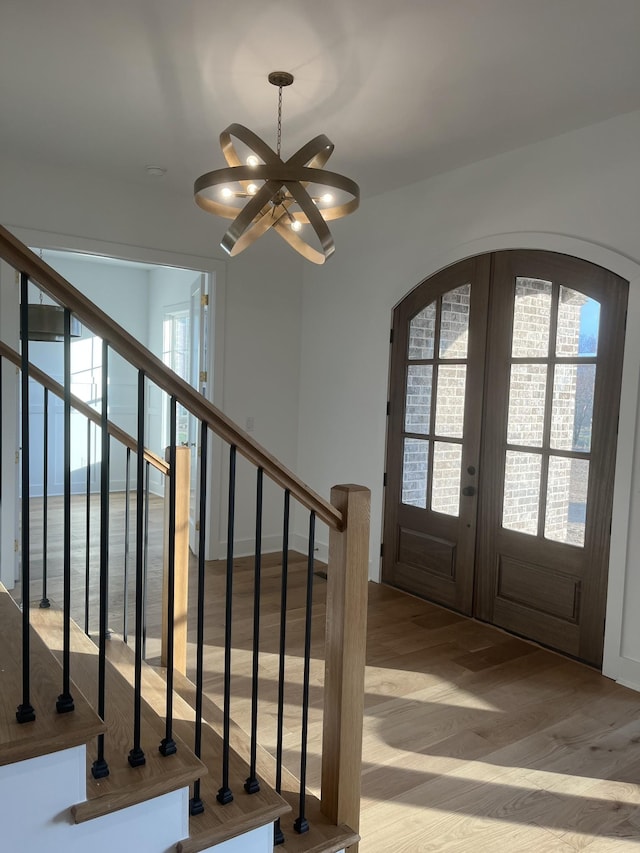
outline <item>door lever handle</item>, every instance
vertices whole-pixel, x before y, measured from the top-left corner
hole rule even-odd
[[[465,487],[462,490],[462,494],[465,496],[474,496],[476,492],[476,488],[470,485]]]

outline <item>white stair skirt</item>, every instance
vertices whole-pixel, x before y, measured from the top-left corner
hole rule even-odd
[[[26,853],[88,853],[112,853],[116,850],[134,850],[138,853],[165,853],[188,835],[188,788],[182,789],[78,825],[74,824],[70,809],[73,805],[84,800],[86,795],[86,750],[83,745],[40,757],[0,767],[0,820],[2,827],[2,848],[8,850],[22,850]]]
[[[148,801],[75,825],[71,812],[72,806],[86,799],[86,747],[80,746],[0,767],[0,821],[3,850],[20,850],[27,853],[112,853],[117,850],[134,850],[138,853],[171,853],[179,841],[188,837],[188,788],[183,788]],[[263,826],[210,848],[204,853],[273,853],[273,823]]]

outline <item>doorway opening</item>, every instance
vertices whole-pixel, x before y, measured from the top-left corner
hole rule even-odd
[[[213,362],[214,348],[208,344],[216,323],[208,304],[215,305],[216,276],[214,272],[70,251],[36,249],[48,263],[166,364],[208,398],[213,400]],[[99,391],[101,379],[101,341],[89,328],[82,327],[81,337],[71,343],[72,392],[96,408],[100,406]],[[130,434],[136,434],[136,370],[113,352],[109,366],[109,419]],[[99,491],[100,442],[85,439],[86,424],[82,416],[72,411],[72,492],[80,494]],[[154,385],[146,388],[145,445],[163,459],[169,442],[168,397]],[[62,439],[62,401],[52,397],[48,413],[49,442],[47,492],[52,497],[63,493]],[[30,405],[33,463],[30,470],[32,496],[42,495],[44,479],[44,459],[40,458],[44,428],[43,390],[32,382]],[[178,443],[191,447],[191,507],[197,506],[193,484],[198,482],[199,436],[195,430],[195,419],[181,408],[178,414]],[[59,382],[63,382],[63,345],[55,343],[31,342],[30,359]],[[132,486],[134,476],[128,481],[125,449],[114,444],[110,462],[110,491],[117,492]],[[163,495],[164,483],[161,474],[154,469],[148,474],[151,494]],[[198,538],[195,534],[195,514],[192,510],[190,545],[197,552]],[[40,299],[40,293],[33,284],[30,299]]]

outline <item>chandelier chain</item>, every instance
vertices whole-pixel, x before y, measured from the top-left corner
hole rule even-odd
[[[277,137],[277,154],[279,158],[281,155],[281,137],[282,115],[282,86],[279,86],[278,105]]]

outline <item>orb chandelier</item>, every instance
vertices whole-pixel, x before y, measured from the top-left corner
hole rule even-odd
[[[195,202],[205,211],[233,220],[221,242],[222,248],[231,256],[237,256],[271,228],[305,259],[321,265],[336,251],[327,222],[344,217],[357,209],[359,202],[359,187],[354,181],[324,168],[335,146],[324,134],[316,136],[285,161],[281,156],[282,118],[282,88],[293,84],[293,74],[278,71],[268,74],[269,83],[278,87],[277,146],[275,151],[254,133],[239,123],[230,124],[220,135],[220,145],[228,166],[199,176],[194,185]],[[320,248],[316,249],[308,241],[312,230]],[[245,148],[243,160],[233,140],[237,140]]]

